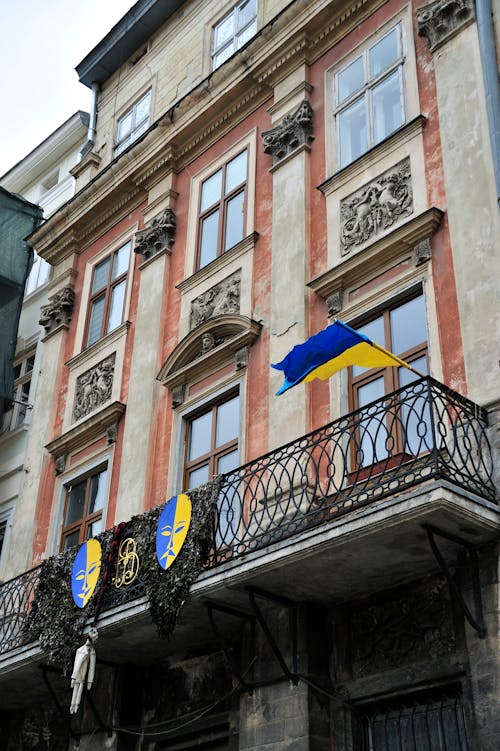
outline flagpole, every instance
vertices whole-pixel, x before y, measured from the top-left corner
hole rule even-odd
[[[427,375],[422,373],[395,355],[384,348],[376,342],[372,341],[371,343],[373,347],[393,357],[396,362],[400,365],[408,369],[412,372],[416,374],[419,378],[423,378]]]

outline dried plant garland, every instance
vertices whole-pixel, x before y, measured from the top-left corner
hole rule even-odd
[[[190,587],[205,567],[213,543],[215,512],[222,479],[219,477],[189,493],[192,504],[192,513],[190,529],[183,546],[173,565],[165,572],[157,562],[155,541],[158,519],[165,504],[143,514],[133,517],[127,526],[130,535],[134,538],[140,558],[140,578],[143,583],[148,598],[151,617],[161,638],[168,638],[174,629],[179,611],[189,595]],[[66,671],[71,667],[75,651],[81,644],[85,626],[95,615],[101,604],[100,593],[109,589],[109,567],[104,564],[110,561],[113,548],[113,541],[118,533],[116,528],[98,536],[102,549],[102,565],[94,596],[90,605],[82,611],[74,604],[71,589],[71,572],[77,549],[71,550],[49,558],[42,562],[39,581],[25,629],[26,638],[31,641],[38,639],[48,662],[57,665]]]

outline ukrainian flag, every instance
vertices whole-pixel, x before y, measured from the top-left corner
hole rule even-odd
[[[285,373],[285,380],[277,395],[304,381],[311,381],[315,379],[326,380],[336,372],[346,367],[355,365],[368,368],[394,366],[403,366],[411,369],[408,364],[364,335],[337,319],[333,324],[311,337],[303,343],[295,346],[281,362],[270,366]]]

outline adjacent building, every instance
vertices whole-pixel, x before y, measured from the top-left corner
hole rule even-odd
[[[29,471],[18,496],[6,570],[11,578],[0,587],[0,748],[321,750],[443,749],[495,750],[499,743],[498,572],[498,317],[499,159],[498,20],[489,2],[434,0],[244,0],[139,1],[77,67],[80,80],[93,91],[87,146],[72,172],[76,192],[28,239],[53,275],[40,321],[44,329],[36,401],[25,459]],[[327,381],[303,382],[277,397],[283,375],[269,366],[338,318],[412,365],[385,369],[345,368]],[[193,515],[183,550],[167,571],[155,559],[156,524],[165,501],[188,493]],[[71,688],[62,671],[90,626],[98,627],[96,681],[70,716]],[[71,572],[76,553],[91,537],[99,539],[103,550],[95,593],[81,610],[71,600]]]

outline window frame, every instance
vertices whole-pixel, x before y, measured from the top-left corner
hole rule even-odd
[[[331,89],[332,93],[332,111],[336,166],[338,170],[346,168],[406,124],[410,116],[410,108],[408,104],[408,74],[407,70],[409,65],[405,25],[400,17],[386,24],[380,32],[370,37],[332,71]],[[401,117],[401,122],[381,139],[375,141],[373,130],[373,122],[372,91],[386,79],[393,75],[398,70]],[[364,100],[364,119],[366,131],[366,148],[357,156],[342,163],[341,158],[340,115],[345,112],[355,103]],[[369,58],[370,50],[396,29],[398,30],[398,57],[381,72],[371,78],[369,72]],[[364,77],[362,86],[340,103],[338,101],[338,77],[361,57]]]
[[[12,520],[14,509],[14,505],[10,505],[0,509],[0,528],[4,530],[3,536],[0,540],[0,582],[2,579],[2,572],[4,569],[4,565],[7,559],[7,553],[12,525]]]
[[[221,163],[215,170],[201,180],[199,184],[198,195],[195,266],[195,272],[207,266],[232,248],[245,237],[247,222],[249,174],[249,157],[250,151],[248,145],[244,145],[240,150]],[[227,229],[227,208],[230,201],[238,196],[243,191],[242,232],[242,238],[228,248],[225,248]],[[203,222],[218,210],[219,212],[217,235],[217,241],[214,258],[201,265],[201,251],[203,232]],[[236,185],[229,193],[225,193],[227,166],[246,151],[246,168],[244,181]],[[202,211],[202,197],[204,184],[218,173],[222,171],[220,199]]]
[[[241,397],[241,389],[237,385],[224,391],[213,399],[186,413],[183,417],[182,474],[182,487],[189,490],[189,475],[197,469],[208,466],[208,480],[212,479],[217,473],[218,463],[221,458],[234,451],[238,452],[237,467],[241,457],[241,441],[242,437],[241,410],[242,406]],[[238,397],[238,435],[236,439],[232,439],[219,446],[216,445],[217,414],[219,407],[235,398]],[[192,421],[208,413],[212,415],[211,427],[210,450],[190,461],[188,457],[189,453]]]
[[[33,264],[28,275],[25,286],[24,296],[27,297],[35,292],[49,281],[51,267],[49,263],[46,261],[34,250],[34,255]]]
[[[36,357],[36,347],[23,353],[23,355],[15,358],[13,367],[15,375],[16,368],[20,368],[19,375],[14,377],[14,396],[9,409],[4,412],[0,427],[0,434],[2,435],[22,427],[27,421],[28,406],[30,403],[30,398],[32,391],[32,383],[35,371]],[[25,384],[29,384],[27,395],[27,399],[23,401],[22,396]],[[5,416],[10,409],[11,415],[8,420],[8,425],[5,424]],[[27,370],[28,361],[32,361],[31,369]],[[23,413],[22,411],[23,405],[26,405]],[[22,412],[22,418],[18,418]]]
[[[211,51],[211,71],[215,71],[224,64],[227,60],[256,35],[258,28],[258,0],[255,0],[255,13],[250,21],[240,27],[233,23],[233,32],[232,36],[216,48],[216,43],[217,31],[232,15],[236,16],[237,21],[240,9],[243,6],[248,2],[252,2],[252,0],[241,0],[229,10],[229,11],[212,26]],[[240,45],[237,44],[238,36],[252,27],[255,25],[253,34],[249,37]],[[224,49],[231,47],[232,51],[225,57],[220,62],[216,63],[216,59]]]
[[[117,156],[135,142],[147,129],[150,123],[152,107],[152,88],[149,88],[143,95],[136,99],[134,103],[125,110],[117,120],[116,125],[116,133],[114,149],[114,155]],[[137,124],[136,120],[136,116],[139,105],[147,98],[149,98],[149,104],[147,116]],[[130,129],[124,137],[119,138],[120,125],[130,114],[132,117],[132,121]],[[140,132],[136,132],[140,129]]]
[[[125,312],[127,308],[127,296],[129,284],[128,278],[130,271],[130,264],[132,256],[132,241],[129,239],[98,260],[93,264],[90,275],[90,282],[88,290],[87,305],[85,323],[83,337],[83,348],[87,349],[98,342],[121,325],[125,319]],[[111,329],[108,330],[110,308],[114,289],[121,284],[125,279],[125,287],[123,297],[123,303],[120,322]],[[100,335],[90,343],[89,341],[90,327],[94,303],[104,295],[105,299],[104,310],[101,324]],[[127,245],[129,245],[129,251],[128,262],[125,271],[114,279],[113,276],[114,257]],[[109,258],[109,270],[106,285],[99,288],[93,293],[92,288],[97,268],[108,260]]]
[[[107,505],[109,498],[110,472],[110,463],[106,458],[80,474],[76,474],[73,478],[66,480],[63,485],[62,512],[58,551],[63,552],[84,542],[89,539],[88,532],[90,525],[102,519],[103,523],[103,532],[105,529],[105,521]],[[82,517],[68,524],[64,524],[71,492],[74,487],[84,482],[86,483],[85,493],[84,510]],[[91,482],[93,478],[105,472],[106,473],[104,494],[105,498],[102,507],[91,514],[87,513]],[[79,532],[78,542],[73,546],[65,548],[65,540],[77,531]]]

